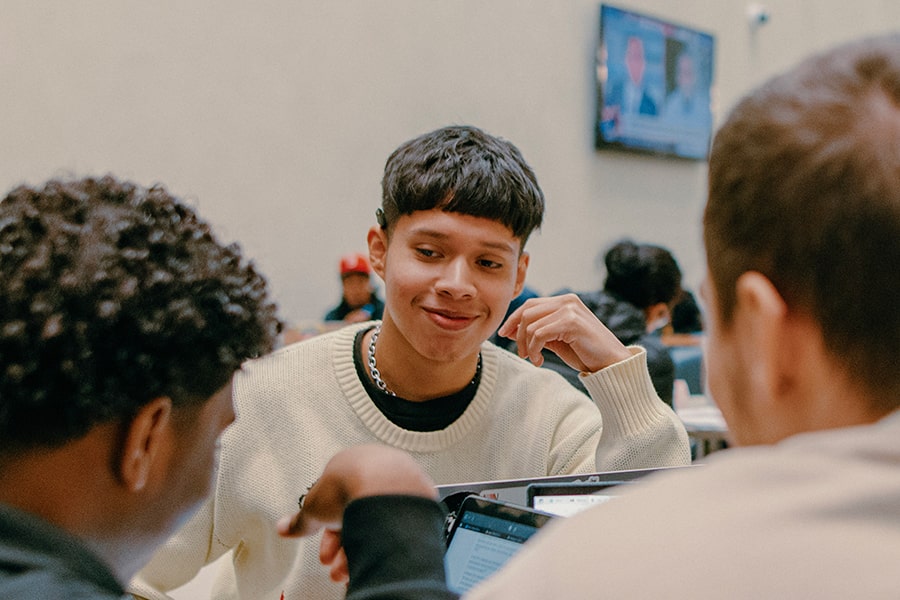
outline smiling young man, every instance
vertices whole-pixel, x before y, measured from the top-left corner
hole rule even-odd
[[[723,413],[737,447],[711,455],[702,468],[650,476],[607,503],[545,527],[502,570],[466,595],[467,600],[544,600],[548,598],[843,598],[900,599],[897,564],[900,536],[900,282],[896,268],[900,258],[900,34],[849,43],[813,57],[763,85],[738,103],[714,137],[703,231],[710,275],[701,292],[707,308],[708,388]],[[385,448],[364,446],[339,452],[308,496],[301,512],[281,524],[283,533],[308,533],[325,524],[340,528],[342,508],[350,499],[341,534],[349,563],[333,551],[322,558],[340,578],[349,575],[348,598],[452,599],[446,588],[440,543],[440,516],[431,486],[409,457]]]
[[[402,144],[387,160],[378,223],[367,234],[372,267],[385,283],[384,320],[354,325],[283,349],[249,365],[235,381],[235,398],[240,420],[223,439],[222,470],[213,499],[142,574],[133,589],[152,599],[190,579],[204,564],[234,548],[233,566],[217,584],[223,596],[250,599],[338,598],[345,589],[330,581],[318,562],[318,540],[282,540],[275,529],[278,518],[296,508],[296,492],[312,484],[336,450],[361,443],[377,443],[406,450],[438,484],[688,464],[689,454],[686,432],[677,417],[655,394],[647,369],[644,349],[624,347],[574,295],[528,300],[515,329],[500,331],[516,338],[523,355],[540,364],[542,348],[550,348],[581,372],[592,399],[574,388],[555,372],[538,367],[486,341],[500,326],[511,300],[522,290],[528,265],[524,244],[543,218],[544,199],[533,172],[516,147],[474,127],[443,127]]]

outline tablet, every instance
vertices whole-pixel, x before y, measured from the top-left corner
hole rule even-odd
[[[521,548],[523,544],[551,519],[551,515],[520,506],[471,494],[461,504],[449,534],[444,561],[448,586],[452,591],[461,594],[492,574],[510,559]]]
[[[603,482],[570,482],[540,483],[530,484],[526,490],[528,506],[536,510],[552,514],[556,516],[570,516],[592,506],[606,502],[617,496],[615,487],[628,484],[628,481],[607,481]]]

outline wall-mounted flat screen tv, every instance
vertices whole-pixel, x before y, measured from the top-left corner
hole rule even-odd
[[[698,160],[707,159],[713,124],[713,114],[711,105],[715,40],[713,35],[695,29],[629,10],[603,4],[600,8],[600,24],[596,71],[597,94],[596,147],[633,151]]]

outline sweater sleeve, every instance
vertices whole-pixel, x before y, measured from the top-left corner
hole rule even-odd
[[[342,534],[342,542],[348,561],[350,580],[346,596],[347,600],[449,600],[457,598],[446,586],[443,558],[444,547],[443,534],[444,515],[438,503],[422,497],[396,495],[361,498],[350,503],[345,510]]]
[[[646,352],[643,348],[631,346],[631,357],[597,372],[582,376],[582,381],[600,410],[603,420],[603,430],[596,452],[596,467],[598,471],[607,471],[690,465],[690,451],[687,433],[681,421],[670,407],[659,399],[649,375],[646,359]]]

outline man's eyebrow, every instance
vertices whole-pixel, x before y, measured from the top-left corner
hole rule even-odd
[[[410,236],[418,236],[429,237],[437,239],[446,239],[450,237],[449,235],[440,231],[426,228],[414,228],[410,230]]]
[[[477,247],[503,252],[508,252],[514,254],[518,253],[513,243],[503,242],[488,240],[481,240],[476,243]],[[441,231],[424,228],[419,229],[412,229],[409,235],[430,238],[437,240],[445,240],[450,238],[451,236]]]

